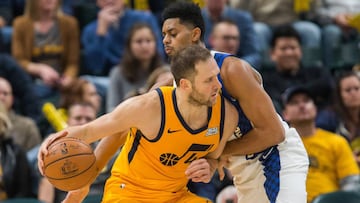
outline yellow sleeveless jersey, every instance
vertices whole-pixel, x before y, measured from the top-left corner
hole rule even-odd
[[[142,133],[141,129],[131,128],[128,134],[127,139],[118,158],[114,164],[111,176],[106,183],[103,202],[125,202],[129,200],[133,202],[184,202],[182,198],[186,196],[187,190],[186,185],[188,181],[185,174],[185,170],[192,161],[203,157],[216,149],[220,141],[223,129],[224,115],[224,103],[223,98],[219,95],[215,105],[208,108],[208,125],[196,130],[191,129],[185,122],[181,115],[177,106],[175,93],[176,89],[173,87],[162,87],[155,90],[158,92],[161,104],[161,127],[153,126],[160,129],[156,138],[152,140],[147,139]]]

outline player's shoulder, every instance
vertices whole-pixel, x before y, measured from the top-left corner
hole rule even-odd
[[[225,112],[227,118],[232,118],[237,120],[238,118],[238,112],[235,106],[232,104],[231,103],[228,99],[225,98],[224,100]]]

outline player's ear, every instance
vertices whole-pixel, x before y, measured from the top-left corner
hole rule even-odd
[[[184,89],[188,89],[191,88],[191,84],[190,80],[183,78],[181,80],[180,78],[179,85],[180,87]]]
[[[192,42],[196,42],[200,41],[201,31],[201,29],[197,27],[193,29],[192,32]]]

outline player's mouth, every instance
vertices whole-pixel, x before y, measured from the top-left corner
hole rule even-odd
[[[216,98],[218,96],[218,92],[216,92],[211,95],[212,98]]]
[[[173,48],[167,46],[166,45],[164,49],[166,54],[168,54],[172,52],[173,50]]]

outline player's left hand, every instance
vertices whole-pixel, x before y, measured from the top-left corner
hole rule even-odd
[[[210,166],[209,162],[204,158],[200,159],[198,159],[192,162],[191,163],[186,170],[185,173],[187,175],[188,179],[190,179],[194,182],[200,182],[209,183],[212,177],[213,173]]]

